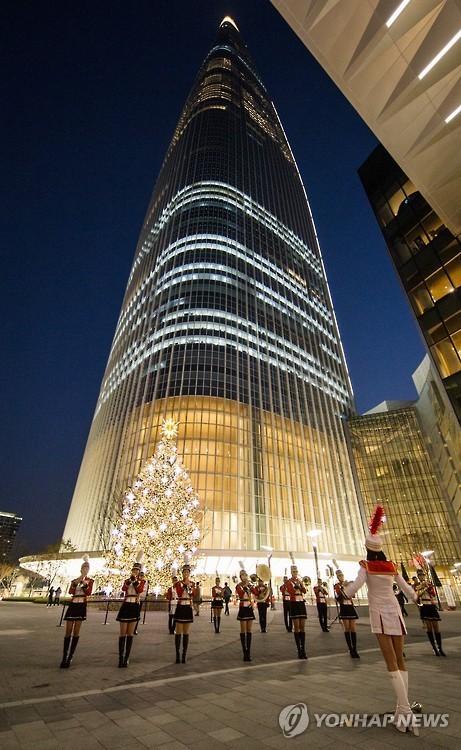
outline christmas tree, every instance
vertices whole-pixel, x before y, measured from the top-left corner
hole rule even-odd
[[[188,473],[177,454],[176,439],[178,426],[171,419],[163,422],[161,441],[154,455],[143,467],[132,488],[128,490],[123,503],[120,519],[112,532],[113,545],[107,556],[106,562],[112,585],[119,585],[129,572],[138,552],[144,552],[143,566],[150,584],[150,589],[159,592],[165,590],[171,583],[172,570],[180,569],[184,559],[193,558],[201,539],[199,501],[191,485]]]

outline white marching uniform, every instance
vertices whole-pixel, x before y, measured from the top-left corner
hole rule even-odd
[[[393,593],[394,580],[401,590],[412,600],[416,602],[417,596],[412,587],[408,585],[398,571],[396,564],[390,561],[371,561],[361,560],[360,565],[360,570],[354,582],[348,583],[344,590],[347,597],[352,597],[366,582],[368,591],[370,626],[374,634],[403,635],[407,632],[399,604]]]

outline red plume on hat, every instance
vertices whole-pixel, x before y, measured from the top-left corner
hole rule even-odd
[[[378,504],[375,508],[369,526],[369,533],[366,538],[365,542],[366,548],[375,551],[382,551],[382,540],[378,533],[379,528],[385,519],[385,514],[383,506]]]
[[[370,534],[375,535],[378,531],[380,526],[383,522],[385,518],[385,513],[384,509],[382,505],[376,505],[374,511],[373,515],[370,521],[369,528]]]

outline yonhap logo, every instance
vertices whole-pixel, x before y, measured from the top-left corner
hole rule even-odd
[[[287,706],[280,712],[279,719],[279,725],[282,730],[284,737],[291,738],[305,731],[309,724],[309,716],[306,704],[302,703],[298,703],[296,704]]]

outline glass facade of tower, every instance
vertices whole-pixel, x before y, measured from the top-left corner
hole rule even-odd
[[[225,19],[187,100],[155,186],[139,240],[64,536],[81,550],[105,548],[122,491],[130,484],[158,443],[162,418],[179,421],[178,447],[204,510],[205,548],[216,550],[259,550],[265,544],[277,550],[306,550],[306,532],[314,526],[323,530],[322,545],[348,555],[357,555],[362,537],[362,524],[344,437],[342,418],[354,412],[352,393],[310,209],[294,159],[275,110],[232,20]]]
[[[378,146],[359,170],[359,175],[382,231],[392,259],[421,330],[432,359],[442,380],[455,413],[461,425],[461,243],[459,237],[454,237],[399,166],[382,146]]]
[[[414,404],[397,410],[372,413],[347,420],[357,477],[366,511],[370,518],[376,503],[384,503],[387,518],[385,542],[386,554],[392,559],[406,563],[425,550],[433,550],[435,564],[451,568],[461,554],[460,531],[451,504],[443,493],[417,417],[417,408]]]

